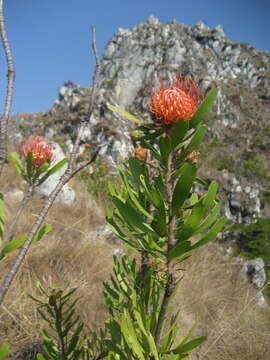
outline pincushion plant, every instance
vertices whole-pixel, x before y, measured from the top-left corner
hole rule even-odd
[[[127,254],[114,258],[114,268],[110,280],[104,283],[104,298],[110,315],[100,336],[95,335],[90,342],[79,338],[77,331],[75,345],[69,347],[69,355],[61,357],[61,333],[56,328],[57,338],[49,337],[46,333],[44,355],[39,354],[38,359],[75,359],[144,360],[187,359],[190,353],[205,340],[204,336],[192,338],[192,330],[185,336],[179,336],[178,311],[171,311],[170,302],[183,276],[184,261],[192,255],[192,251],[214,239],[227,220],[219,218],[220,204],[217,194],[217,183],[213,180],[206,191],[201,197],[193,191],[196,182],[208,185],[197,177],[197,159],[199,154],[196,150],[203,139],[207,129],[202,123],[211,109],[217,94],[217,89],[212,89],[204,100],[200,102],[201,96],[195,82],[179,77],[170,87],[163,87],[154,93],[150,101],[150,109],[154,122],[137,127],[132,139],[135,144],[134,154],[119,167],[121,186],[109,185],[109,191],[114,208],[107,210],[107,221],[113,231],[124,243],[129,250],[140,254],[139,261]],[[63,313],[62,324],[70,322],[75,313],[72,307],[72,311]],[[47,310],[49,318],[53,313],[49,303],[36,300],[42,308]],[[114,106],[108,106],[112,110],[134,120],[134,116]],[[53,302],[61,305],[61,296]],[[48,350],[51,346],[53,354]]]
[[[220,203],[217,197],[217,183],[213,181],[204,195],[200,196],[192,191],[194,183],[206,183],[197,177],[197,148],[204,138],[207,128],[203,123],[215,100],[218,90],[212,89],[204,100],[199,104],[201,97],[199,90],[194,82],[181,76],[176,79],[171,86],[161,88],[153,94],[149,104],[153,118],[153,122],[138,127],[133,140],[137,145],[134,157],[130,157],[119,170],[123,187],[109,186],[114,209],[107,212],[107,220],[115,234],[125,243],[128,248],[141,254],[141,262],[139,266],[126,257],[121,260],[115,260],[114,276],[109,284],[105,285],[105,298],[111,312],[109,327],[115,352],[122,355],[124,359],[181,359],[187,357],[189,352],[203,341],[203,337],[189,341],[188,337],[176,341],[177,328],[176,315],[169,316],[169,302],[183,274],[178,269],[184,266],[180,264],[191,255],[193,250],[213,240],[222,229],[227,220],[218,217],[220,209]],[[147,149],[148,153],[143,156],[143,149]],[[112,110],[118,111],[117,107],[111,107]]]

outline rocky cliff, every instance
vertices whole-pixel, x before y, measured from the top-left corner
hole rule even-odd
[[[270,137],[270,57],[268,53],[260,51],[245,43],[235,43],[226,37],[221,26],[211,29],[201,22],[193,26],[186,26],[175,21],[165,24],[151,16],[146,23],[141,23],[130,29],[120,29],[111,39],[106,48],[101,61],[101,75],[98,85],[98,94],[88,130],[85,134],[85,142],[102,144],[102,153],[112,162],[117,162],[121,157],[125,157],[132,149],[128,133],[134,127],[132,123],[113,114],[107,107],[108,103],[119,106],[136,114],[146,121],[149,121],[148,98],[159,79],[169,80],[179,73],[192,76],[204,94],[212,87],[218,87],[219,91],[218,99],[211,115],[207,120],[209,129],[206,141],[201,148],[201,175],[207,179],[214,178],[219,181],[224,204],[224,213],[231,219],[237,222],[249,222],[257,216],[270,216],[269,165]],[[70,83],[59,90],[59,98],[47,113],[20,115],[16,117],[20,133],[38,132],[46,135],[63,144],[70,145],[81,117],[87,116],[89,95],[91,90]]]

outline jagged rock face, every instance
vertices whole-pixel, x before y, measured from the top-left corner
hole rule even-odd
[[[107,107],[108,103],[119,106],[138,115],[146,121],[150,120],[148,99],[159,80],[170,81],[179,73],[192,76],[204,94],[212,87],[218,87],[219,93],[216,104],[206,123],[209,127],[207,138],[201,149],[201,175],[210,178],[215,178],[220,182],[224,199],[224,212],[235,221],[248,221],[256,216],[270,215],[270,208],[267,204],[261,213],[259,192],[266,188],[269,181],[268,169],[269,165],[270,137],[270,55],[245,44],[232,42],[225,35],[220,25],[211,30],[203,22],[192,26],[186,26],[175,21],[166,24],[160,23],[155,17],[150,17],[146,23],[141,23],[128,30],[120,29],[108,43],[101,61],[101,74],[98,85],[98,93],[95,103],[95,107],[89,123],[89,128],[85,133],[84,141],[102,145],[101,153],[114,163],[132,151],[129,134],[133,127],[132,123],[113,114]],[[59,98],[50,111],[42,115],[42,120],[39,125],[41,133],[46,134],[56,140],[64,142],[73,138],[80,119],[87,116],[90,89],[78,87],[60,88]],[[224,169],[228,174],[223,177]]]

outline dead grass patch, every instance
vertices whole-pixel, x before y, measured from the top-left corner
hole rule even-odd
[[[259,308],[256,302],[257,290],[239,276],[240,265],[232,259],[221,254],[217,245],[213,243],[202,249],[197,250],[186,266],[187,270],[181,283],[176,297],[175,302],[181,310],[181,314],[188,314],[183,319],[183,324],[186,329],[192,325],[197,319],[199,323],[197,333],[207,335],[207,340],[191,358],[191,360],[203,359],[216,360],[266,360],[270,347],[270,312]]]

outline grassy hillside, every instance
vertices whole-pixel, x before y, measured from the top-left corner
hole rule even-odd
[[[40,282],[45,288],[52,287],[66,289],[77,287],[80,300],[77,306],[77,311],[86,325],[85,330],[101,327],[106,317],[106,313],[102,295],[102,282],[110,276],[113,254],[123,249],[120,243],[109,237],[94,237],[93,232],[100,229],[105,224],[103,202],[97,202],[87,190],[84,182],[76,178],[72,184],[78,194],[75,204],[71,206],[55,204],[48,215],[47,222],[53,224],[53,231],[40,243],[32,246],[0,310],[0,322],[5,325],[0,327],[0,339],[12,344],[12,354],[9,359],[33,360],[35,352],[39,347],[41,339],[39,330],[44,324],[39,317],[34,302],[27,297],[28,293],[36,295],[36,283]],[[181,309],[180,321],[184,332],[198,320],[198,333],[207,335],[208,341],[190,358],[194,360],[200,359],[219,360],[263,360],[267,358],[270,346],[270,311],[260,309],[256,303],[256,289],[239,277],[240,264],[228,256],[223,256],[218,245],[214,243],[196,253],[185,267],[188,271],[183,270],[183,278],[172,305]],[[23,188],[12,167],[7,165],[0,184],[3,193],[7,193],[12,183],[18,188]],[[33,222],[42,202],[41,200],[33,200],[26,215],[19,225],[20,232],[26,231],[29,224]],[[2,279],[15,255],[15,254],[0,264],[0,273]],[[10,200],[8,206],[8,217],[12,218],[17,202]]]

